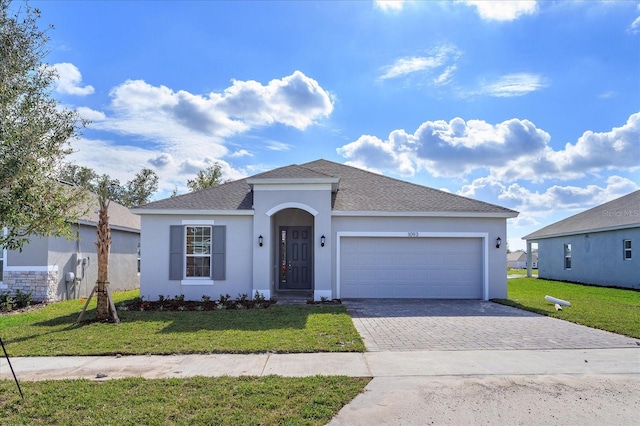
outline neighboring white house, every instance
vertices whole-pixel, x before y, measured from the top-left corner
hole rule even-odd
[[[527,252],[520,250],[507,254],[507,269],[527,269]],[[536,253],[532,253],[532,268],[537,270],[538,266],[538,257]]]
[[[91,196],[92,208],[80,221],[71,225],[76,231],[76,239],[68,240],[63,237],[34,237],[19,251],[0,250],[0,292],[14,293],[17,289],[26,293],[32,292],[34,301],[50,302],[89,296],[97,278],[97,253],[95,243],[97,239],[98,206],[97,197]],[[130,213],[127,208],[115,202],[110,202],[109,212],[112,242],[109,263],[110,291],[117,291],[139,288],[138,255],[140,236],[140,217]]]
[[[640,190],[552,224],[524,237],[529,252],[532,243],[537,243],[540,262],[539,277],[543,278],[607,286],[613,286],[640,289],[640,283],[640,201]]]
[[[506,244],[498,246],[498,238],[506,243],[506,219],[518,216],[516,211],[324,160],[318,160],[300,165],[291,165],[201,191],[154,202],[131,210],[141,216],[141,296],[152,301],[160,295],[184,295],[188,299],[199,300],[204,294],[214,298],[227,294],[234,297],[239,294],[255,295],[256,291],[267,297],[277,296],[279,292],[305,292],[316,300],[344,298],[446,298],[485,299],[506,297]]]

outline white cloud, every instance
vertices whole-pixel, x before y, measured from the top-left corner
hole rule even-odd
[[[57,63],[52,66],[55,70],[58,76],[56,91],[60,93],[82,96],[88,95],[94,93],[94,89],[91,85],[81,86],[82,76],[78,68],[74,65],[70,63]]]
[[[136,140],[137,145],[143,140],[147,141],[144,146],[130,146],[118,141],[98,141],[85,139],[78,144],[77,162],[116,177],[120,175],[130,177],[147,163],[159,172],[161,190],[169,191],[176,187],[183,188],[188,176],[215,162],[222,164],[223,179],[235,179],[245,176],[245,171],[232,168],[223,158],[238,157],[252,155],[246,150],[236,146],[231,153],[226,139],[258,127],[280,124],[303,130],[331,114],[333,106],[331,97],[316,81],[297,70],[290,75],[262,84],[256,81],[235,81],[225,90],[204,95],[153,85],[141,80],[129,80],[110,90],[111,103],[103,112],[84,107],[78,108],[80,115],[93,121],[89,128],[118,134]],[[288,150],[288,144],[264,140],[264,149]]]
[[[382,75],[377,79],[381,81],[405,76],[422,71],[438,71],[438,77],[434,78],[434,83],[440,85],[445,84],[450,80],[452,75],[456,68],[455,61],[461,56],[462,52],[454,46],[448,45],[442,45],[432,49],[426,56],[415,56],[399,58],[392,64],[381,68]]]
[[[512,21],[524,15],[534,14],[537,10],[538,6],[536,0],[517,0],[513,1],[509,0],[501,0],[497,1],[491,0],[466,0],[465,3],[476,8],[478,13],[482,19],[488,20],[505,21]]]
[[[492,200],[497,199],[504,205],[517,210],[524,210],[530,214],[545,213],[550,211],[571,210],[584,210],[630,193],[640,188],[638,184],[627,178],[614,175],[607,178],[606,186],[590,185],[583,187],[554,185],[545,189],[544,192],[534,191],[515,183],[508,186],[490,177],[479,178],[461,188],[457,193],[463,196],[486,200]]]
[[[557,151],[547,150],[544,160],[532,164],[532,172],[544,177],[554,177],[567,178],[583,176],[586,172],[595,172],[605,169],[619,169],[634,170],[640,168],[640,112],[631,115],[625,124],[608,132],[594,132],[589,130],[584,133],[575,144],[567,143],[564,150]]]
[[[313,79],[308,77],[299,71],[295,71],[292,75],[279,79],[272,80],[265,86],[255,81],[242,81],[234,80],[232,86],[228,88],[221,94],[210,94],[210,98],[214,103],[216,108],[220,108],[228,117],[243,121],[246,125],[259,126],[275,123],[280,123],[303,130],[320,118],[329,116],[333,109],[333,103],[328,93]]]
[[[617,93],[614,91],[608,91],[600,94],[598,96],[599,99],[611,99],[617,97]]]
[[[374,2],[376,6],[385,11],[397,11],[402,10],[405,1],[403,0],[375,0]]]
[[[460,118],[455,118],[448,122],[442,120],[425,122],[411,135],[402,130],[394,130],[385,142],[373,136],[363,135],[357,140],[338,149],[338,153],[344,156],[347,160],[360,165],[410,176],[419,169],[425,169],[435,176],[461,176],[480,168],[502,167],[507,161],[524,153],[534,153],[543,150],[551,137],[527,120],[513,119],[494,125],[478,120],[465,121]]]
[[[106,114],[100,111],[94,110],[90,108],[86,107],[77,107],[76,112],[84,119],[89,120],[93,122],[100,121],[106,119]]]
[[[365,135],[337,150],[350,163],[358,166],[407,176],[424,169],[434,176],[463,177],[475,171],[488,171],[490,177],[498,181],[510,181],[525,180],[533,182],[542,182],[548,179],[574,179],[603,170],[615,169],[632,171],[640,168],[640,112],[630,115],[627,123],[608,132],[586,131],[574,145],[569,143],[561,150],[554,150],[550,145],[551,136],[528,120],[512,119],[494,125],[481,120],[465,121],[459,117],[447,122],[443,120],[425,122],[412,134],[401,129],[391,132],[386,140],[370,135]]]
[[[446,85],[450,83],[453,77],[453,73],[456,71],[457,67],[458,66],[454,64],[445,68],[444,70],[439,76],[435,77],[433,81],[434,85],[438,86],[442,86]]]
[[[640,16],[639,16],[631,23],[628,29],[628,32],[632,34],[638,34],[640,31]]]
[[[176,92],[165,86],[153,86],[141,80],[129,80],[111,90],[113,116],[108,118],[101,128],[147,137],[173,140],[176,135],[197,135],[201,138],[218,139],[244,132],[254,127],[279,123],[303,130],[320,119],[329,116],[334,108],[327,92],[314,80],[297,71],[290,76],[270,81],[266,86],[254,81],[233,81],[231,86],[220,93],[211,93],[207,95],[194,94],[181,90]]]
[[[349,160],[348,164],[378,173],[390,170],[405,176],[411,176],[416,172],[411,160],[402,151],[402,142],[396,140],[396,135],[402,138],[401,131],[398,131],[390,136],[387,141],[383,141],[376,137],[367,135],[363,135],[357,140],[342,147],[337,149],[338,154],[342,155]]]
[[[292,145],[285,143],[277,141],[270,140],[266,143],[265,147],[267,150],[274,151],[287,151],[291,149]]]
[[[158,149],[177,158],[200,158],[204,150],[212,158],[221,158],[227,155],[226,138],[245,132],[253,128],[278,123],[302,130],[331,114],[333,105],[327,92],[314,80],[297,71],[291,75],[270,81],[266,86],[254,81],[233,81],[232,85],[221,93],[211,93],[207,95],[193,94],[183,90],[175,91],[165,86],[153,86],[141,80],[129,80],[111,90],[110,114],[91,126],[96,129],[114,132],[148,140],[155,144]]]
[[[507,97],[522,96],[534,91],[547,87],[543,77],[537,74],[523,73],[514,73],[502,76],[494,81],[483,84],[475,94],[486,95],[497,97]]]
[[[234,168],[226,161],[206,155],[201,155],[196,158],[187,158],[179,154],[159,153],[152,148],[114,144],[113,141],[81,138],[73,143],[74,153],[70,155],[69,160],[81,165],[89,167],[101,175],[107,174],[123,183],[132,179],[135,174],[143,167],[150,167],[158,173],[159,179],[159,188],[156,198],[163,198],[167,196],[175,189],[180,193],[188,192],[186,182],[199,171],[217,162],[222,165],[222,174],[223,180],[233,180],[245,177],[247,173],[243,170]]]
[[[240,149],[240,150],[234,152],[229,155],[230,158],[239,158],[249,156],[249,157],[253,157],[253,154],[248,151],[244,149]]]
[[[394,78],[419,71],[440,66],[442,63],[441,58],[431,57],[409,57],[407,58],[400,58],[392,65],[385,68],[386,72],[379,78],[382,80]]]

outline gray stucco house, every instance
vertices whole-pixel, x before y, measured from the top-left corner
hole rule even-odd
[[[496,247],[498,238],[506,242],[506,219],[518,216],[516,211],[324,160],[318,160],[305,164],[287,166],[204,190],[154,202],[131,210],[141,216],[141,296],[154,301],[160,295],[185,295],[186,299],[199,300],[204,294],[214,298],[227,294],[235,297],[240,294],[255,295],[256,291],[268,298],[283,292],[302,292],[315,299],[364,298],[445,298],[484,299],[506,297],[506,243]]]
[[[507,268],[512,269],[526,269],[528,264],[527,260],[528,256],[527,252],[521,251],[523,250],[519,250],[507,254]],[[532,268],[537,270],[538,266],[538,257],[536,253],[532,253],[531,256]]]
[[[531,243],[538,243],[539,268],[538,273],[541,278],[607,286],[625,287],[636,289],[640,289],[640,256],[637,251],[640,247],[640,190],[552,224],[524,237],[527,243],[527,252],[531,252]]]
[[[0,292],[13,293],[17,290],[33,293],[33,300],[49,302],[84,297],[88,297],[95,284],[97,277],[97,264],[96,237],[98,218],[97,212],[99,205],[96,196],[92,194],[90,211],[76,223],[70,224],[75,230],[76,238],[69,240],[63,237],[33,237],[21,252],[4,250],[0,246]],[[109,263],[110,291],[117,291],[139,288],[138,255],[140,239],[140,217],[129,212],[129,209],[115,202],[110,202],[109,212],[112,242]]]

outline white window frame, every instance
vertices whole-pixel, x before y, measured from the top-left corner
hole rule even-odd
[[[185,281],[211,281],[212,266],[212,248],[213,226],[209,224],[185,224],[184,243],[184,267],[183,276]],[[209,228],[209,248],[208,253],[188,253],[187,244],[189,228]],[[187,276],[188,265],[187,258],[209,258],[209,276]]]
[[[630,239],[627,239],[623,240],[623,260],[628,261],[628,260],[632,260],[632,243]],[[627,253],[629,253],[629,255],[627,258]],[[627,248],[627,244],[628,242],[628,246]]]
[[[564,269],[567,270],[571,270],[572,268],[572,244],[570,243],[565,243],[563,247],[564,247]],[[569,267],[567,267],[567,260],[569,260]]]

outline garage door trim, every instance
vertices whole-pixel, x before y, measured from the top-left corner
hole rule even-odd
[[[337,299],[341,298],[341,238],[346,237],[375,237],[404,238],[481,238],[483,250],[482,254],[483,274],[483,300],[488,300],[489,290],[488,239],[488,233],[466,232],[420,232],[416,231],[402,232],[362,232],[342,231],[337,233],[336,250],[336,287]]]

